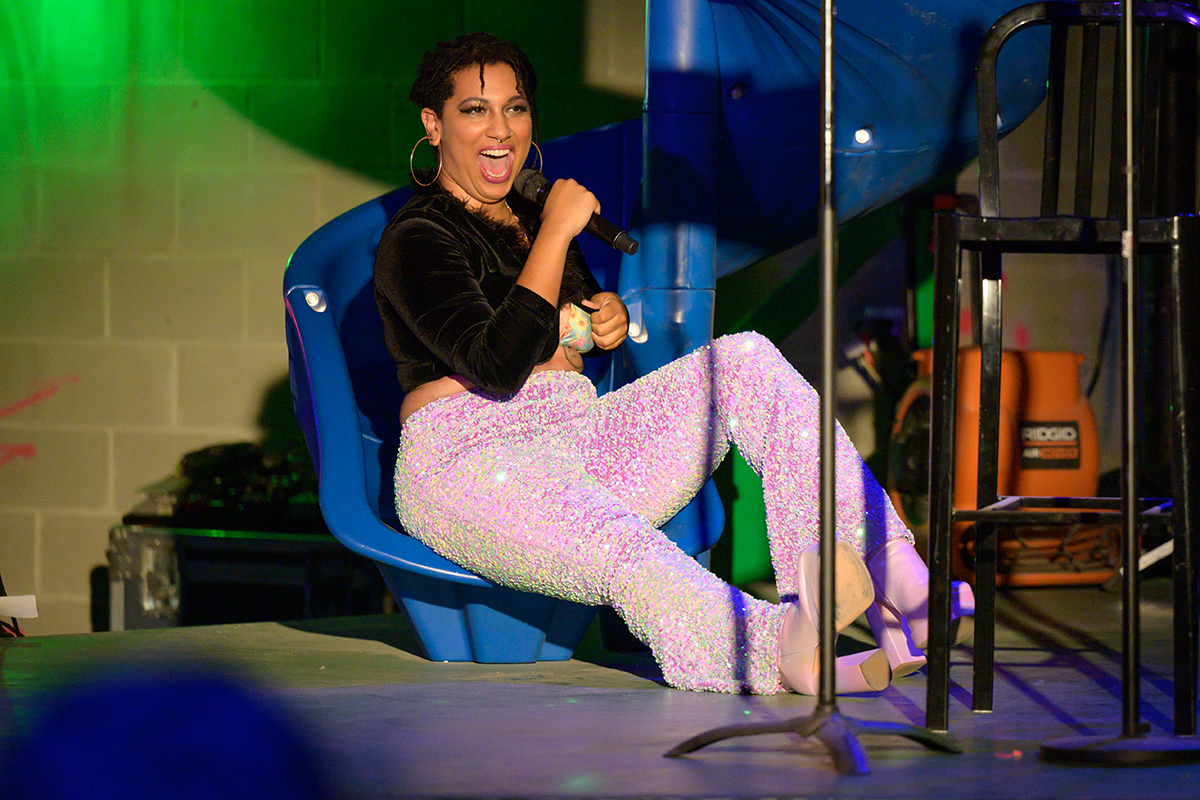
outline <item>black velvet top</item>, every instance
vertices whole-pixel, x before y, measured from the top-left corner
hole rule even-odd
[[[389,352],[396,361],[398,381],[405,392],[432,380],[456,373],[483,390],[498,395],[512,395],[523,385],[534,367],[552,356],[559,340],[559,310],[536,293],[515,283],[528,254],[528,244],[515,228],[487,220],[469,211],[464,203],[444,191],[427,190],[412,199],[387,223],[376,251],[374,274],[375,295]],[[580,301],[602,291],[586,265],[577,243],[571,241],[558,305]],[[513,193],[507,201],[531,236],[536,236],[540,208]]]

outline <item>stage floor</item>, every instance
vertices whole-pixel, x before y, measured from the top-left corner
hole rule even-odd
[[[610,654],[599,647],[595,628],[574,660],[522,665],[447,664],[425,661],[400,616],[344,618],[295,623],[260,623],[6,640],[0,647],[0,711],[8,738],[25,733],[49,694],[77,688],[92,676],[123,666],[153,674],[226,665],[304,723],[327,756],[327,771],[337,797],[355,798],[429,796],[488,797],[1194,798],[1200,791],[1200,766],[1141,768],[1072,767],[1044,763],[1037,758],[1040,743],[1063,736],[1120,733],[1120,596],[1091,587],[1001,591],[994,713],[970,711],[970,648],[954,650],[950,728],[964,755],[933,754],[901,738],[863,736],[873,771],[866,776],[840,776],[820,744],[780,734],[728,740],[681,759],[663,758],[666,750],[706,728],[735,723],[784,719],[811,712],[815,700],[795,695],[756,697],[684,692],[663,687],[652,660],[645,654]],[[1170,585],[1162,578],[1143,580],[1142,719],[1156,735],[1172,731]],[[899,680],[881,694],[839,698],[842,714],[857,719],[924,724],[924,672]],[[848,635],[867,638],[856,626]]]

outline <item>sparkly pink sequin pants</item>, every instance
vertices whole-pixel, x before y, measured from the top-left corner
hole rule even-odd
[[[412,415],[403,426],[396,475],[397,507],[404,529],[447,558],[499,584],[592,605],[611,604],[637,636],[650,646],[668,684],[685,689],[771,693],[782,690],[777,668],[777,640],[784,607],[751,598],[726,584],[685,554],[656,528],[691,500],[733,444],[763,479],[770,547],[781,595],[794,594],[798,554],[818,536],[818,396],[767,339],[750,333],[724,337],[600,399],[587,378],[571,372],[538,372],[512,397],[501,401],[478,393],[461,393],[432,403]],[[837,442],[837,533],[867,556],[890,538],[911,537],[840,427]]]

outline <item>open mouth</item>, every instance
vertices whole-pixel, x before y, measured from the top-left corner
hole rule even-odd
[[[513,157],[513,150],[506,148],[495,148],[480,151],[478,159],[483,176],[487,181],[495,183],[503,183],[511,176]]]

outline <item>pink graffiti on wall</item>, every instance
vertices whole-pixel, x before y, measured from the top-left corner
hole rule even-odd
[[[0,420],[8,417],[49,398],[60,391],[65,384],[74,383],[79,383],[80,379],[79,375],[69,375],[45,381],[42,388],[27,397],[0,409]],[[18,457],[30,459],[36,456],[36,447],[31,443],[12,444],[0,442],[0,468],[4,467],[8,462]]]

